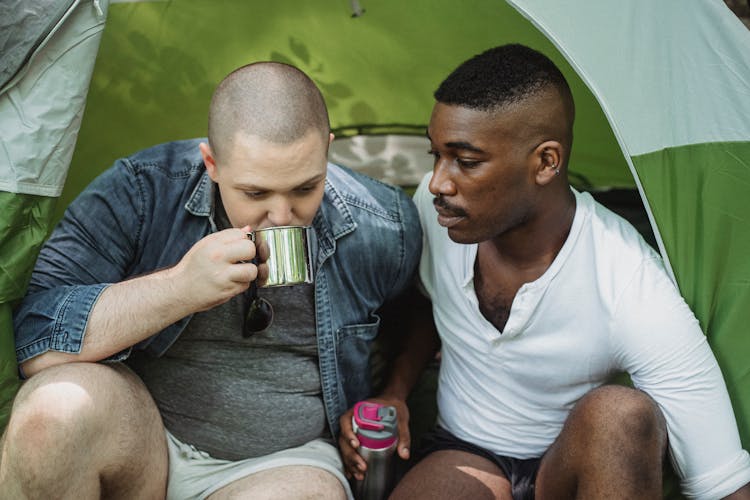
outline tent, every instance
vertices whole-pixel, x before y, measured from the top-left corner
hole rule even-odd
[[[678,0],[618,2],[614,0],[558,2],[551,0],[440,0],[405,2],[394,0],[338,0],[329,2],[234,0],[211,2],[203,0],[9,0],[0,7],[0,13],[20,14],[22,22],[0,21],[0,120],[0,338],[0,429],[4,424],[18,382],[12,344],[11,305],[23,295],[37,251],[62,210],[87,183],[119,157],[161,141],[205,135],[207,106],[214,86],[230,70],[257,59],[290,62],[308,73],[320,86],[327,101],[335,134],[333,158],[407,187],[430,165],[424,137],[435,87],[460,61],[489,47],[518,41],[546,53],[560,66],[571,84],[578,110],[571,169],[573,184],[582,189],[632,188],[640,194],[654,240],[681,291],[699,319],[725,375],[745,447],[750,446],[750,341],[746,328],[750,314],[750,220],[742,204],[750,188],[750,33],[720,0],[685,3]]]

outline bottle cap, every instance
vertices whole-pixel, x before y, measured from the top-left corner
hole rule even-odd
[[[395,443],[397,439],[397,418],[395,406],[384,406],[377,403],[362,401],[355,404],[354,408],[353,423],[354,432],[356,433],[361,445],[371,449],[384,449],[389,447]]]

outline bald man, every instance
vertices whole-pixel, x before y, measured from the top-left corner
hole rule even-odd
[[[235,70],[218,85],[210,104],[207,140],[188,140],[159,145],[117,161],[73,202],[41,251],[28,292],[15,315],[17,358],[25,380],[15,401],[2,443],[0,498],[22,498],[345,498],[351,495],[335,443],[341,413],[369,394],[369,347],[378,331],[380,307],[399,296],[413,278],[420,252],[421,234],[415,207],[403,192],[326,161],[331,139],[326,105],[316,85],[298,69],[279,63],[256,63]],[[272,322],[264,331],[250,332],[243,327],[248,307],[248,288],[258,275],[255,245],[246,235],[249,230],[288,225],[312,225],[314,284],[259,290],[275,311]]]

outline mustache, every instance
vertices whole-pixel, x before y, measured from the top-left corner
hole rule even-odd
[[[466,211],[456,206],[452,205],[446,201],[442,195],[437,195],[433,200],[433,204],[436,208],[440,208],[444,212],[448,212],[454,216],[465,216],[467,215]]]

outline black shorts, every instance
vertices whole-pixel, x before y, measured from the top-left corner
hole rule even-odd
[[[534,488],[535,479],[541,462],[541,458],[524,459],[502,456],[468,442],[461,440],[438,425],[435,429],[427,432],[421,437],[419,449],[417,453],[417,461],[436,451],[445,450],[456,450],[468,452],[486,458],[498,466],[510,482],[513,500],[533,500],[535,495]]]

